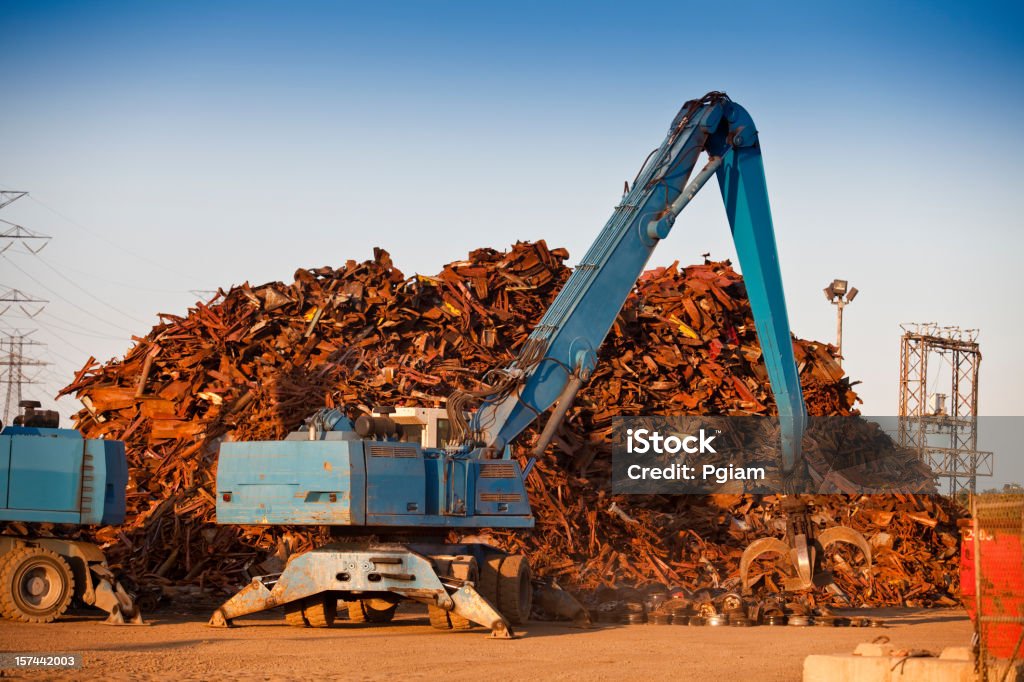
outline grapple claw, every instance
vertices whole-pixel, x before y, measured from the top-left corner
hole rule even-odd
[[[748,577],[750,566],[760,555],[772,553],[778,554],[782,560],[779,566],[785,574],[784,586],[787,591],[796,591],[811,588],[815,583],[815,578],[820,578],[829,574],[817,572],[818,557],[824,556],[827,547],[838,542],[852,544],[863,552],[869,570],[872,564],[871,547],[864,537],[858,532],[846,527],[837,526],[822,531],[809,540],[805,533],[796,533],[789,536],[789,543],[777,538],[761,538],[751,543],[743,553],[740,563],[740,576],[743,593],[748,595],[751,591]],[[825,577],[826,582],[831,578]]]
[[[866,560],[867,569],[870,570],[872,563],[872,551],[870,545],[861,533],[850,528],[841,526],[835,526],[818,533],[817,540],[823,552],[829,545],[840,542],[851,544],[861,550]]]
[[[791,566],[791,547],[778,538],[770,537],[756,540],[749,545],[742,555],[740,563],[740,575],[743,594],[749,594],[751,590],[748,584],[748,574],[750,566],[761,554],[777,553]]]

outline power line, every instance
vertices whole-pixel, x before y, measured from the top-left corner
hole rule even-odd
[[[42,312],[37,318],[33,317],[12,315],[11,318],[24,319],[32,319],[37,321],[45,328],[52,326],[63,331],[99,339],[121,341],[130,341],[130,335],[122,335],[114,336],[79,324],[70,320],[61,318],[59,323],[55,320],[53,315],[47,310]],[[71,325],[69,327],[62,325]]]
[[[65,275],[36,254],[36,259],[61,278],[86,295],[103,305],[125,317],[142,324],[147,324],[145,321],[123,311],[101,298],[96,296]]]
[[[131,336],[114,336],[93,330],[66,319],[62,319],[61,322],[71,326],[69,328],[55,322],[52,315],[47,310],[41,317],[40,323],[44,328],[55,327],[63,331],[86,336],[98,339],[130,342]]]
[[[52,344],[46,344],[44,353],[64,361],[77,372],[84,363],[84,360],[74,360],[60,353],[53,348]],[[94,354],[86,353],[76,348],[80,352],[84,355],[86,359],[89,357],[95,357]],[[15,331],[15,328],[5,325],[9,330]],[[62,341],[64,339],[58,339]]]
[[[47,346],[45,352],[46,355],[55,360],[62,360],[65,365],[71,368],[73,372],[77,372],[84,365],[84,361],[75,361],[60,353],[54,350],[48,345]],[[60,365],[62,363],[54,362],[54,366]]]
[[[169,268],[164,264],[140,254],[134,252],[126,248],[120,243],[107,237],[101,233],[95,231],[76,221],[65,214],[40,200],[34,195],[29,194],[29,199],[70,224],[103,241],[133,258],[144,261],[174,275],[191,280],[199,279],[188,273]]]
[[[73,272],[80,276],[85,277],[121,287],[124,287],[139,291],[143,291],[155,293],[180,294],[191,293],[191,290],[157,288],[153,287],[142,286],[137,283],[124,282],[104,277],[92,272],[63,263],[57,262],[50,260],[49,262],[54,265],[63,270]]]
[[[93,354],[80,348],[51,329],[45,330],[51,335],[72,349],[80,353],[86,358],[93,355]]]
[[[97,317],[79,305],[48,286],[18,265],[5,255],[0,253],[0,258],[5,260],[27,277],[51,293],[83,313],[91,317]],[[132,330],[104,319],[100,318],[109,325],[133,334]]]

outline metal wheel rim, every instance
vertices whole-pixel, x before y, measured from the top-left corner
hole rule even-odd
[[[19,568],[15,578],[14,598],[20,609],[32,615],[45,615],[49,613],[62,602],[67,586],[64,575],[51,561],[36,559]]]

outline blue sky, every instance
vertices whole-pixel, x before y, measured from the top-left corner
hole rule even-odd
[[[982,329],[982,413],[1024,415],[1019,286],[1024,137],[1017,122],[1024,99],[1024,11],[1019,3],[729,3],[467,3],[189,2],[107,3],[3,2],[0,6],[0,189],[28,189],[32,195],[0,211],[1,217],[54,237],[40,260],[10,250],[0,262],[0,282],[54,301],[35,326],[53,364],[42,376],[49,391],[90,354],[105,358],[125,351],[129,334],[145,334],[157,311],[181,313],[194,298],[189,291],[290,277],[294,269],[369,257],[374,246],[386,247],[405,271],[433,272],[473,248],[543,238],[581,257],[649,150],[658,144],[681,102],[713,89],[725,90],[752,113],[760,131],[793,328],[802,337],[832,340],[835,316],[820,290],[833,277],[846,277],[863,293],[846,311],[846,368],[861,384],[866,413],[894,414],[897,395],[899,321],[932,321]],[[686,211],[654,257],[654,265],[733,255],[718,191],[708,187]],[[9,312],[0,326],[32,326]]]

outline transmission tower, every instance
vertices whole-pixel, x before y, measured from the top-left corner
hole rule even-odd
[[[27,195],[28,191],[0,191],[0,209]]]
[[[993,452],[978,451],[978,382],[981,357],[976,330],[965,330],[958,327],[940,327],[933,323],[901,325],[900,388],[898,420],[898,441],[900,445],[916,449],[937,476],[948,478],[949,496],[955,496],[965,490],[976,492],[977,476],[993,476]],[[948,364],[950,371],[949,383],[943,387],[938,370],[929,380],[929,368],[935,369],[937,363],[940,368]]]
[[[33,318],[40,314],[49,302],[48,300],[38,299],[17,289],[12,288],[0,287],[0,316],[2,316],[11,309],[12,306],[17,306],[20,311],[28,318]]]
[[[39,370],[50,363],[26,356],[26,351],[45,344],[29,338],[35,330],[8,329],[1,332],[3,336],[0,340],[0,386],[6,386],[2,417],[6,424],[18,414],[23,395],[23,386],[36,384]],[[33,254],[37,254],[48,244],[50,237],[36,232],[10,221],[0,218],[0,257],[13,247],[20,245]],[[33,319],[42,312],[48,302],[11,287],[0,287],[0,318],[13,308],[17,308],[26,318]],[[23,191],[0,191],[0,210],[29,194]]]
[[[20,330],[5,331],[0,343],[0,384],[6,384],[6,397],[4,405],[3,422],[8,424],[18,413],[19,405],[22,400],[22,386],[37,383],[38,369],[51,363],[24,356],[26,347],[44,346],[44,344],[28,338],[35,330],[24,332]],[[31,375],[28,370],[36,367],[36,373]]]
[[[35,232],[8,220],[0,219],[0,254],[4,253],[13,246],[20,244],[28,251],[37,255],[49,242],[50,236]],[[0,210],[28,194],[28,192],[20,191],[0,191]]]

